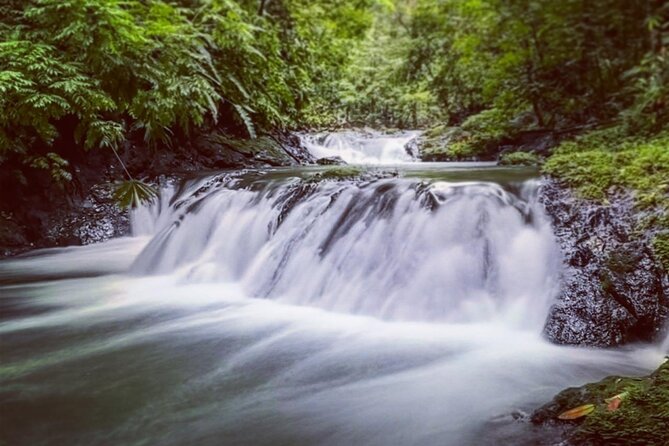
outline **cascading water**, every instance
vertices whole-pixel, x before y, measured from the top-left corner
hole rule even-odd
[[[362,134],[355,132],[345,132],[314,134],[303,135],[302,142],[316,158],[324,158],[338,156],[348,163],[355,164],[394,164],[414,161],[414,156],[407,148],[407,144],[418,136],[419,132],[413,131],[408,131],[400,134],[389,135],[372,132]]]
[[[527,182],[516,195],[493,183],[425,183],[412,180],[384,179],[369,183],[340,182],[308,183],[292,180],[284,184],[248,185],[240,190],[237,178],[221,182],[222,187],[205,191],[198,181],[171,198],[177,206],[162,206],[162,212],[152,211],[148,219],[163,221],[152,241],[134,263],[133,270],[141,274],[174,274],[189,282],[240,282],[248,295],[354,314],[366,314],[388,320],[471,322],[506,320],[540,330],[557,283],[560,260],[547,219],[534,199],[536,181]]]
[[[159,202],[133,213],[134,236],[103,244],[41,252],[0,262],[0,335],[2,339],[0,374],[1,439],[9,444],[390,445],[544,444],[525,423],[511,421],[511,414],[530,411],[563,388],[614,374],[644,374],[659,364],[664,352],[655,345],[623,350],[595,350],[555,346],[541,339],[542,324],[559,285],[560,258],[547,220],[535,197],[538,182],[526,173],[482,166],[421,168],[408,164],[400,177],[373,175],[362,181],[316,181],[313,175],[282,171],[230,173],[189,180],[164,191]]]

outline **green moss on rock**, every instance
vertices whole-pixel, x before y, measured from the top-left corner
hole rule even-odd
[[[346,180],[355,179],[361,176],[365,171],[364,169],[356,166],[333,166],[319,172],[310,177],[308,181],[315,182],[325,180]]]
[[[210,143],[222,150],[230,150],[238,153],[249,159],[253,159],[263,163],[275,166],[281,166],[292,165],[298,163],[284,149],[278,141],[269,136],[262,136],[252,139],[247,139],[233,138],[227,135],[218,133],[211,135],[207,138]]]
[[[666,446],[669,442],[669,359],[665,361],[656,372],[646,378],[631,378],[614,376],[608,377],[596,383],[587,384],[581,387],[568,389],[557,395],[552,402],[534,412],[532,419],[534,423],[562,423],[574,426],[568,435],[569,444],[588,445],[629,445]],[[565,421],[558,418],[561,413],[585,404],[594,404],[597,408],[589,415],[575,420]],[[619,394],[622,401],[617,409],[611,410],[608,406],[610,399]]]
[[[655,257],[659,260],[662,265],[665,272],[669,272],[669,232],[664,232],[655,235],[653,239],[653,250]]]
[[[606,139],[600,132],[590,137],[585,137],[562,144],[548,160],[543,169],[544,173],[557,178],[576,190],[579,195],[588,199],[602,200],[617,189],[628,189],[634,192],[639,205],[644,208],[660,206],[669,211],[669,134],[663,134],[650,139]],[[617,136],[618,132],[610,131]]]
[[[536,154],[531,152],[512,152],[508,153],[504,153],[500,158],[498,164],[504,166],[539,166],[542,162],[540,157]]]
[[[424,161],[457,161],[473,159],[478,157],[481,153],[478,146],[471,143],[474,141],[471,134],[459,127],[449,127],[441,125],[428,130],[424,133],[421,145],[421,159]]]

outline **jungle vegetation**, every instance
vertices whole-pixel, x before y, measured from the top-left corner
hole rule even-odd
[[[29,186],[34,175],[48,175],[54,185],[64,185],[73,178],[72,151],[113,150],[130,141],[147,149],[168,151],[183,138],[217,127],[247,139],[277,129],[325,128],[346,125],[404,128],[465,129],[467,135],[447,148],[457,156],[475,156],[481,148],[528,130],[598,132],[596,138],[582,138],[580,143],[558,150],[546,170],[571,182],[588,197],[601,198],[612,185],[635,185],[623,175],[600,175],[594,169],[619,169],[639,152],[666,159],[666,131],[669,120],[669,3],[661,0],[293,0],[4,0],[0,6],[0,165],[3,182]],[[653,166],[653,178],[667,178],[666,167]],[[597,176],[597,182],[583,184],[583,177]],[[643,176],[643,165],[633,174]]]

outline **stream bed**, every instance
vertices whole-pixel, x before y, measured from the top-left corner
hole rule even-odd
[[[538,172],[524,168],[499,168],[490,163],[412,163],[401,149],[411,134],[355,142],[352,137],[311,139],[316,153],[384,167],[386,173],[360,180],[310,181],[325,168],[311,167],[196,175],[163,190],[159,201],[133,212],[133,235],[94,245],[43,250],[0,261],[0,444],[15,445],[415,445],[550,444],[553,439],[530,425],[526,415],[566,387],[580,385],[612,374],[643,375],[657,367],[666,353],[660,345],[638,345],[606,350],[557,346],[542,339],[542,326],[560,287],[561,258],[547,217],[537,200]]]

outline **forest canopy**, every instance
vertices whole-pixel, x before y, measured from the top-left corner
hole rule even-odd
[[[657,134],[669,120],[669,4],[662,0],[403,0],[4,0],[0,13],[0,164],[24,183],[26,171],[47,170],[56,184],[70,180],[67,152],[71,147],[113,149],[131,139],[149,147],[169,150],[174,141],[217,126],[250,139],[264,131],[350,125],[400,128],[460,125],[475,132],[478,138],[493,141],[520,129],[566,129],[580,126],[623,125],[628,133]]]

